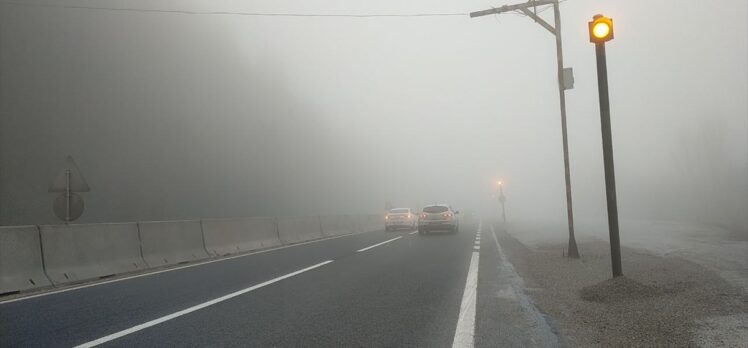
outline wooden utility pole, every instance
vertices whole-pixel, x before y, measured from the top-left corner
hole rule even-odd
[[[569,83],[564,84],[564,70],[562,46],[560,16],[559,4],[558,0],[532,0],[525,3],[510,5],[505,5],[497,8],[469,13],[471,18],[508,12],[519,11],[531,18],[537,23],[554,35],[556,43],[557,55],[557,74],[559,93],[562,135],[562,143],[564,163],[568,228],[569,233],[568,250],[569,257],[575,258],[579,258],[579,253],[575,238],[574,229],[570,172],[568,145],[566,111],[565,90],[571,88]],[[537,15],[537,6],[542,6],[544,5],[552,5],[554,12],[554,24],[553,26]],[[531,7],[535,11],[530,11]]]

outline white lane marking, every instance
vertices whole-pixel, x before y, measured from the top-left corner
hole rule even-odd
[[[277,282],[297,275],[323,266],[333,262],[333,260],[329,260],[276,278],[264,282],[203,303],[162,317],[104,337],[78,345],[76,348],[84,348],[93,347],[116,339],[159,324],[167,321],[190,313],[233,298],[249,292]]]
[[[478,247],[474,246],[473,250],[475,251],[479,251],[481,249]]]
[[[365,233],[376,232],[376,231],[363,232],[331,237],[310,241],[289,245],[281,246],[263,250],[249,252],[243,254],[225,257],[211,260],[201,261],[187,265],[160,270],[104,281],[87,284],[40,293],[12,299],[0,301],[0,305],[15,302],[71,291],[123,281],[137,278],[150,276],[162,273],[200,266],[216,262],[220,262],[238,258],[250,256],[279,250],[303,245],[326,241],[344,237],[353,236]]]
[[[362,252],[373,248],[396,240],[403,238],[400,236],[380,243],[375,244],[371,246],[358,250],[356,251],[358,252]]]
[[[410,232],[409,234],[411,235],[416,233],[419,231],[415,230],[417,231]]]
[[[471,259],[468,273],[461,303],[459,317],[452,346],[454,348],[472,348],[474,345],[474,337],[476,314],[477,281],[478,277],[479,261],[479,252],[473,252]]]

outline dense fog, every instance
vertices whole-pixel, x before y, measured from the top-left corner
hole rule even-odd
[[[73,156],[91,187],[81,222],[153,220],[248,216],[383,212],[386,203],[417,208],[434,202],[447,203],[462,211],[496,211],[496,180],[504,180],[510,219],[562,219],[566,216],[554,39],[530,18],[509,14],[469,19],[468,12],[504,5],[507,1],[376,1],[61,1],[0,2],[0,224],[56,223],[47,189],[68,154]],[[594,48],[587,38],[587,22],[599,11],[615,19],[615,39],[607,44],[614,150],[621,219],[690,220],[748,233],[748,4],[744,1],[632,1],[568,0],[561,5],[565,65],[574,69],[576,85],[566,93],[574,211],[581,218],[605,217],[605,198]],[[372,18],[199,15],[63,8],[59,4],[136,8],[273,13],[461,13],[465,16]],[[540,14],[552,22],[552,10]]]

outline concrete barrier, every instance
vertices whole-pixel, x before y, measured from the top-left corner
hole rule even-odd
[[[352,234],[353,233],[359,233],[366,232],[366,230],[364,224],[362,223],[364,219],[363,219],[361,215],[346,215],[345,218],[345,223],[348,227]]]
[[[204,259],[209,257],[205,248],[201,225],[199,219],[194,221],[174,221],[152,222],[138,222],[139,227],[143,257],[150,268],[177,264]]]
[[[322,232],[326,236],[330,237],[353,233],[353,231],[348,223],[348,216],[344,215],[329,215],[327,216],[320,216],[320,221]]]
[[[274,218],[244,218],[242,219],[210,219],[202,220],[202,228],[205,242],[205,246],[209,254],[215,256],[243,252],[271,247],[280,246],[281,242],[277,232],[276,223]]]
[[[384,228],[385,221],[384,220],[384,215],[376,214],[370,214],[372,215],[367,215],[367,219],[366,230],[368,231],[372,231],[383,230]]]
[[[311,217],[288,217],[278,218],[277,221],[278,231],[280,239],[283,244],[292,244],[317,239],[325,237],[321,230],[320,218],[315,216]]]
[[[338,236],[348,234],[365,232],[383,229],[384,223],[383,217],[376,215],[331,215],[329,216],[321,216],[320,218],[322,230],[325,236]]]
[[[55,284],[62,284],[146,269],[146,265],[141,256],[137,223],[112,223],[111,224],[49,225],[40,226],[42,250],[46,272],[50,280]]]
[[[20,226],[16,227],[0,227],[0,294],[21,291],[39,287],[51,286],[51,283],[45,274],[43,268],[43,262],[39,232],[37,226]]]

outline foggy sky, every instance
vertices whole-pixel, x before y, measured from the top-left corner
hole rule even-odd
[[[413,207],[435,202],[450,203],[460,210],[494,209],[495,181],[504,180],[511,218],[564,218],[565,200],[554,38],[527,17],[509,14],[488,17],[370,18],[307,18],[186,15],[30,7],[4,4],[0,6],[0,216],[4,224],[54,222],[47,188],[68,153],[76,159],[93,190],[83,195],[88,207],[81,221],[113,221],[266,215],[380,212],[386,202]],[[565,66],[574,68],[576,87],[567,92],[568,125],[575,210],[580,217],[605,216],[605,202],[594,49],[587,39],[587,23],[595,13],[604,13],[615,20],[615,39],[607,45],[614,148],[621,218],[690,219],[742,230],[748,229],[748,6],[745,1],[598,1],[570,0],[561,4]],[[147,8],[292,13],[465,13],[511,3],[506,1],[376,1],[64,1],[54,3]],[[541,14],[551,22],[552,10]]]

